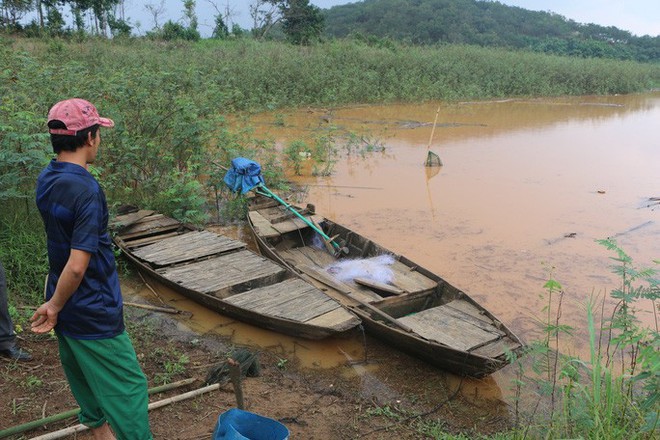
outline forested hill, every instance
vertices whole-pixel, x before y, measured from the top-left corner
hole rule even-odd
[[[634,36],[630,32],[613,27],[606,27],[594,24],[581,24],[555,13],[534,11],[502,4],[496,1],[456,0],[365,0],[360,2],[337,6],[324,10],[327,36],[340,38],[352,36],[387,38],[416,44],[457,43],[514,48],[525,48],[540,52],[583,57],[598,57],[649,62],[660,62],[660,36]]]

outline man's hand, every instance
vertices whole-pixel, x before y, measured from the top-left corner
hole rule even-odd
[[[54,328],[57,323],[57,319],[59,312],[61,309],[54,305],[50,301],[41,305],[35,312],[31,318],[31,329],[34,333],[41,334],[50,332]]]
[[[91,253],[75,249],[71,249],[69,258],[60,276],[56,286],[55,291],[50,299],[36,310],[31,319],[32,323],[31,328],[34,333],[46,333],[53,329],[57,323],[59,313],[64,307],[66,303],[75,292],[81,283],[90,261],[91,257]]]

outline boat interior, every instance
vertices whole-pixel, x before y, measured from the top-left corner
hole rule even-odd
[[[505,351],[518,348],[520,344],[510,338],[500,322],[460,291],[425,269],[416,266],[404,257],[392,253],[358,234],[315,214],[312,209],[306,209],[305,214],[312,224],[322,229],[326,235],[336,241],[345,253],[337,253],[335,248],[322,241],[319,234],[309,225],[277,205],[272,205],[249,211],[249,217],[258,233],[287,265],[293,267],[324,285],[378,309],[391,317],[399,327],[413,331],[423,338],[458,349],[492,357],[502,356]],[[332,273],[332,265],[340,261],[375,258],[381,255],[393,256],[390,267],[393,275],[388,284],[366,279],[337,280]],[[372,313],[374,319],[383,321],[383,317]]]
[[[176,220],[150,211],[140,211],[132,218],[122,217],[126,225],[119,230],[118,236],[134,259],[150,269],[167,282],[194,293],[205,295],[208,304],[213,304],[212,298],[220,299],[233,306],[265,315],[274,316],[312,325],[344,327],[357,324],[357,319],[341,308],[338,303],[310,284],[294,276],[282,266],[247,249],[246,243],[209,231],[196,229],[182,224]]]

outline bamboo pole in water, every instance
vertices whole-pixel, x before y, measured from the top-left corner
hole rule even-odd
[[[441,106],[439,105],[438,109],[437,109],[429,141],[427,148],[427,157],[425,162],[425,166],[430,167],[439,166],[443,165],[441,160],[439,156],[435,153],[430,150],[433,139],[434,134]]]

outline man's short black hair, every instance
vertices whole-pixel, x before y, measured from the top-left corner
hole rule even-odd
[[[95,124],[95,125],[79,131],[73,136],[65,135],[51,134],[51,142],[54,154],[58,154],[62,151],[68,151],[75,152],[80,147],[86,143],[88,139],[88,134],[91,133],[92,137],[96,137],[96,134],[100,126],[99,124]],[[67,129],[66,125],[61,121],[57,120],[53,120],[48,122],[49,129]]]

